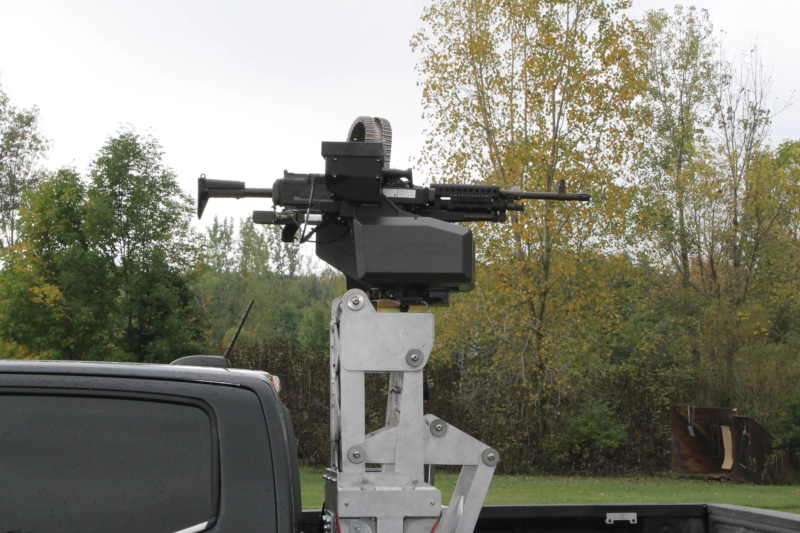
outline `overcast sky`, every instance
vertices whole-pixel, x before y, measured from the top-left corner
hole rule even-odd
[[[418,154],[424,141],[421,100],[409,40],[420,26],[419,18],[427,1],[335,0],[256,1],[48,0],[0,0],[0,71],[3,85],[17,106],[40,106],[43,132],[54,142],[47,165],[54,168],[70,164],[83,172],[108,135],[127,122],[142,132],[152,130],[164,147],[166,162],[177,172],[181,185],[195,197],[197,177],[203,172],[210,178],[244,180],[249,186],[268,187],[286,169],[296,172],[321,172],[320,140],[343,140],[351,121],[360,115],[388,117],[394,129],[393,167],[406,167]],[[699,0],[693,4],[709,10],[716,29],[729,51],[748,49],[757,38],[766,63],[773,69],[773,95],[785,102],[800,85],[800,53],[797,24],[800,19],[800,0]],[[210,202],[202,222],[210,221],[214,215],[245,216],[250,210],[267,207],[257,200],[218,200]],[[800,106],[793,105],[774,120],[773,141],[800,139]],[[674,2],[659,0],[634,0],[633,17],[648,9],[673,8]]]

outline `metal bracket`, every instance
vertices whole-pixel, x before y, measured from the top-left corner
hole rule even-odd
[[[326,475],[325,505],[339,520],[331,522],[331,533],[429,533],[436,525],[438,533],[468,533],[473,531],[499,457],[498,452],[433,415],[423,415],[423,371],[434,345],[434,316],[428,313],[378,313],[364,292],[354,288],[332,304],[330,356],[331,466]],[[386,373],[390,375],[385,427],[366,435],[365,430],[365,373]],[[425,465],[459,465],[463,468],[449,506],[442,506],[440,491],[426,482]],[[366,464],[381,466],[378,472]]]
[[[610,525],[616,522],[628,522],[631,524],[637,524],[637,513],[607,513],[606,516],[605,522]]]

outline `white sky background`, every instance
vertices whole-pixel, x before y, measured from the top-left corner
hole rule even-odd
[[[143,133],[151,129],[164,147],[166,163],[177,172],[181,186],[195,197],[197,177],[204,172],[209,178],[242,180],[252,187],[267,187],[287,169],[294,172],[323,172],[320,140],[343,140],[351,121],[359,114],[389,118],[394,132],[392,161],[395,168],[409,167],[424,145],[421,94],[414,69],[416,59],[407,43],[420,25],[419,18],[428,0],[273,1],[35,0],[0,0],[0,71],[3,85],[15,104],[25,107],[39,105],[44,133],[53,141],[47,167],[74,166],[82,173],[103,142],[125,122]],[[748,49],[756,39],[773,76],[773,96],[785,102],[800,85],[800,0],[697,0],[694,5],[709,9],[716,31],[725,30],[724,43],[729,52]],[[253,209],[268,209],[269,201],[211,199],[201,222],[209,223],[214,215],[244,217]],[[774,120],[773,144],[785,139],[800,139],[800,106],[793,105]],[[655,8],[673,9],[672,0],[634,0],[633,17]]]

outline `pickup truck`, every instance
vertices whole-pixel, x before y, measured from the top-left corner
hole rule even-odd
[[[302,510],[297,457],[290,413],[280,401],[278,380],[264,372],[206,366],[202,359],[175,365],[76,362],[0,361],[0,533],[146,533],[253,532],[324,533],[332,528],[319,510]],[[669,505],[620,504],[612,505],[483,506],[475,531],[496,533],[626,531],[634,533],[777,533],[800,532],[800,515],[721,505]]]

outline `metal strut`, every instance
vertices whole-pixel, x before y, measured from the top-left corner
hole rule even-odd
[[[433,415],[423,415],[423,371],[434,344],[434,315],[427,313],[378,313],[363,291],[354,289],[334,301],[332,308],[330,347],[331,466],[325,476],[326,523],[333,533],[430,533],[436,528],[437,533],[472,533],[499,457],[498,452]],[[369,434],[365,434],[365,405],[364,386],[366,373],[390,373],[390,384],[385,427]],[[449,506],[442,506],[440,491],[424,481],[424,465],[461,465],[462,470]],[[367,469],[367,464],[381,467]]]

